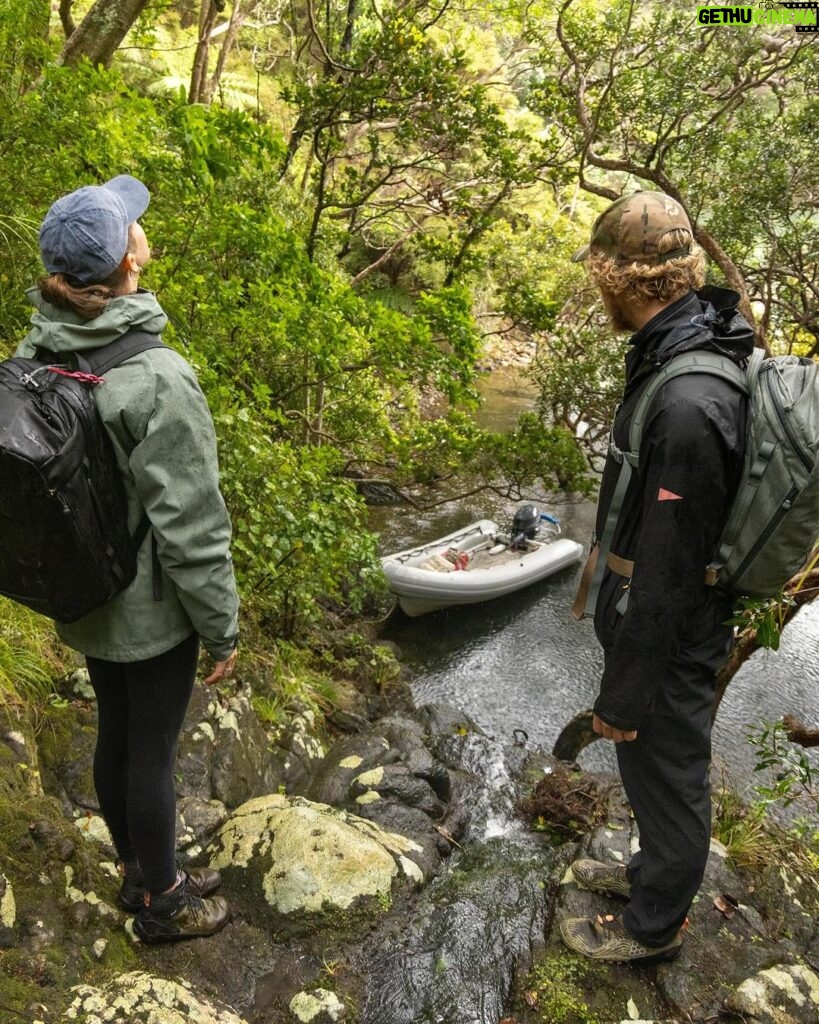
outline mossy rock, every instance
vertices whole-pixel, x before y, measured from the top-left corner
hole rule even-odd
[[[67,820],[57,799],[33,793],[31,768],[25,769],[6,745],[0,743],[0,863],[4,866],[0,910],[3,920],[0,944],[3,948],[0,960],[0,1003],[26,1014],[28,1007],[46,1006],[48,1013],[38,1011],[46,1019],[56,1019],[70,986],[109,970],[126,968],[135,961],[131,941],[122,929],[123,917],[114,905],[117,882],[101,864],[105,857],[96,843],[86,841],[71,821]]]
[[[209,862],[224,872],[231,893],[251,921],[269,920],[278,935],[303,936],[327,928],[353,931],[392,905],[393,894],[424,884],[424,876],[414,859],[423,852],[420,845],[407,837],[383,830],[374,823],[321,803],[274,794],[243,803],[220,830],[207,853]]]

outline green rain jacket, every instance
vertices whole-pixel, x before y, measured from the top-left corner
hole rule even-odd
[[[71,624],[55,624],[61,640],[85,655],[116,662],[140,661],[164,653],[195,632],[216,661],[225,660],[237,643],[238,600],[230,551],[231,525],[219,487],[215,433],[208,406],[193,371],[181,356],[169,349],[153,349],[134,356],[105,374],[105,383],[94,389],[98,410],[113,444],[128,499],[128,527],[133,534],[145,511],[152,527],[139,552],[137,575],[133,582],[110,602]],[[115,298],[99,316],[89,321],[45,302],[36,287],[26,293],[38,311],[31,316],[32,329],[15,352],[16,356],[32,357],[39,346],[55,352],[80,351],[110,343],[132,328],[159,334],[168,322],[153,293],[145,291]],[[154,600],[150,532],[156,539],[162,574],[162,601]]]

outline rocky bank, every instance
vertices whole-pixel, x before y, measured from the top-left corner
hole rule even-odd
[[[0,1020],[133,1024],[328,1024],[612,1024],[623,1021],[813,1024],[819,1019],[819,883],[790,869],[786,856],[753,879],[739,875],[715,841],[705,880],[692,912],[682,955],[672,963],[648,969],[610,968],[585,962],[561,947],[557,925],[566,916],[590,916],[617,906],[576,887],[569,866],[578,853],[624,862],[639,840],[617,780],[585,774],[537,750],[498,744],[456,708],[413,705],[402,683],[385,692],[361,693],[357,713],[337,716],[320,732],[308,712],[271,736],[254,716],[247,689],[221,693],[198,688],[188,716],[178,759],[180,860],[219,866],[234,921],[211,939],[153,948],[139,943],[115,901],[118,884],[106,829],[99,818],[91,778],[96,708],[79,672],[71,680],[65,703],[39,725],[8,715],[0,729]],[[520,815],[523,806],[538,827],[533,831]]]

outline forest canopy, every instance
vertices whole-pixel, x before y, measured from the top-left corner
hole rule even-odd
[[[291,637],[327,614],[358,614],[379,586],[380,575],[362,494],[368,480],[414,495],[463,473],[509,493],[592,493],[589,461],[610,417],[621,374],[622,344],[607,331],[582,271],[568,259],[608,200],[641,187],[666,191],[684,204],[710,261],[711,279],[735,288],[763,346],[816,357],[819,352],[819,74],[815,36],[788,25],[701,25],[694,4],[680,0],[488,0],[478,3],[420,0],[234,0],[60,0],[0,0],[0,248],[0,330],[6,356],[24,333],[30,310],[24,294],[41,273],[35,232],[49,203],[65,192],[127,171],[146,181],[153,198],[144,222],[155,257],[144,275],[171,318],[167,337],[196,367],[216,419],[225,490],[234,522],[237,567],[246,604],[266,627]],[[471,414],[486,355],[522,339],[532,346],[539,407],[507,438],[480,430]]]

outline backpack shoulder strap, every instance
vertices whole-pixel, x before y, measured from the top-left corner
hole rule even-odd
[[[747,379],[751,372],[751,365],[746,372],[728,357],[715,352],[692,350],[671,358],[649,381],[642,392],[631,421],[629,432],[629,454],[634,461],[638,460],[640,444],[644,425],[653,400],[660,388],[669,380],[685,374],[704,373],[721,378],[747,394],[750,389],[751,382]],[[751,364],[754,368],[753,379],[757,376],[762,354],[761,350],[756,350],[751,357]],[[758,351],[760,358],[755,358]]]
[[[169,348],[162,341],[159,335],[134,329],[112,342],[97,349],[74,354],[81,370],[100,376],[128,359],[145,351],[157,348]],[[161,568],[158,558],[156,538],[152,533],[152,581],[153,597],[156,602],[162,600],[162,589]],[[144,513],[132,537],[132,542],[135,552],[139,550],[151,528],[149,517]]]
[[[749,383],[743,370],[729,358],[718,353],[694,350],[672,357],[648,382],[640,395],[629,429],[629,452],[621,452],[613,443],[613,429],[610,437],[609,452],[620,464],[620,470],[607,514],[602,536],[598,539],[599,552],[582,616],[594,613],[609,553],[633,470],[638,467],[642,432],[652,401],[663,384],[674,377],[692,373],[705,373],[722,378],[746,393],[749,393]],[[761,356],[756,349],[751,358],[751,365],[754,369],[753,381],[758,374]]]
[[[114,341],[97,349],[74,353],[81,370],[100,376],[130,358],[150,349],[159,348],[168,348],[161,339],[159,335],[135,329],[129,331]]]

